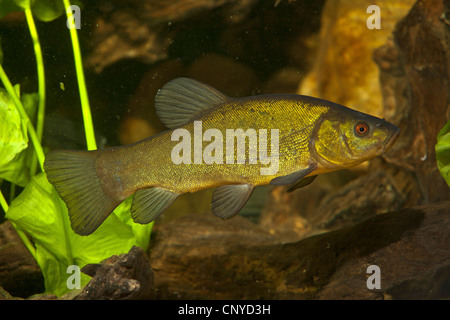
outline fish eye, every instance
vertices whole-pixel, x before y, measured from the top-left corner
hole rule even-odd
[[[369,131],[369,128],[367,124],[363,123],[360,123],[356,125],[354,130],[355,130],[356,135],[362,137],[366,135]]]

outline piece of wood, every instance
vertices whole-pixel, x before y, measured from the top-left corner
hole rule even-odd
[[[150,260],[155,273],[155,283],[158,290],[158,299],[377,299],[389,298],[398,299],[409,297],[424,299],[433,298],[441,299],[450,297],[445,276],[450,268],[450,201],[377,215],[352,226],[313,236],[293,243],[280,243],[279,238],[268,235],[256,225],[239,216],[225,222],[210,216],[193,216],[180,218],[156,228]],[[372,264],[380,267],[382,280],[381,289],[368,290],[366,283],[368,277],[367,268]],[[441,282],[430,282],[438,278]]]

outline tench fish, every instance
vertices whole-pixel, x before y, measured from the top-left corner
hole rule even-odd
[[[289,192],[311,183],[318,174],[354,166],[381,154],[392,145],[399,132],[397,127],[383,119],[368,115],[322,99],[298,95],[263,95],[240,98],[231,98],[203,83],[187,78],[178,78],[167,83],[155,96],[155,106],[158,116],[169,130],[133,144],[92,151],[55,150],[48,153],[43,167],[49,180],[67,205],[73,231],[81,235],[88,235],[95,231],[108,216],[123,200],[132,195],[131,216],[136,223],[146,224],[154,220],[182,194],[215,187],[211,204],[212,213],[225,219],[236,215],[246,203],[257,185],[289,185]]]

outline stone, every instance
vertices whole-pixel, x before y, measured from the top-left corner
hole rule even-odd
[[[299,241],[286,243],[264,231],[258,226],[239,216],[227,221],[223,221],[212,216],[193,216],[180,218],[155,228],[155,236],[151,250],[150,260],[155,272],[155,283],[158,290],[158,299],[387,299],[401,299],[411,297],[422,299],[448,299],[450,295],[449,287],[450,249],[450,202],[446,201],[377,215],[350,226],[308,237]],[[371,290],[367,288],[368,270],[369,265],[379,266],[381,275],[381,288]]]
[[[0,286],[0,300],[15,300],[16,298],[12,296],[5,290]]]
[[[100,5],[94,10],[96,14],[92,17],[87,17],[90,21],[90,25],[95,26],[89,34],[91,51],[87,54],[85,61],[87,67],[93,68],[95,72],[99,73],[109,66],[123,59],[135,59],[145,63],[151,64],[166,60],[169,56],[168,48],[172,43],[176,33],[171,26],[179,22],[203,12],[209,12],[214,9],[221,9],[224,17],[229,17],[235,12],[240,12],[234,16],[237,23],[247,16],[248,12],[257,0],[246,0],[237,2],[233,0],[223,0],[217,1],[201,0],[195,1],[185,0],[167,1],[161,0],[146,2],[132,0],[122,1],[117,0]]]
[[[448,67],[450,60],[450,50],[448,42],[450,35],[448,26],[442,17],[442,13],[449,11],[449,6],[445,1],[433,0],[423,0],[416,3],[408,15],[395,28],[393,42],[389,42],[374,52],[374,58],[381,70],[380,79],[382,85],[383,99],[390,119],[400,127],[402,131],[391,153],[387,154],[385,159],[400,168],[414,173],[416,177],[416,184],[420,187],[422,203],[429,203],[450,199],[450,190],[439,172],[436,164],[435,147],[437,134],[447,121],[450,109],[448,102],[450,98],[450,71]]]
[[[372,59],[372,51],[387,42],[397,22],[406,15],[413,4],[415,0],[397,1],[384,1],[379,4],[381,15],[381,29],[368,29],[367,20],[371,15],[366,13],[368,7],[375,3],[370,0],[359,1],[343,0],[327,1],[323,10],[319,40],[320,44],[312,70],[301,83],[298,89],[299,94],[309,95],[329,100],[375,116],[383,116],[383,108],[381,92],[379,81],[379,69]]]
[[[300,239],[307,235],[350,225],[364,217],[398,209],[450,199],[450,190],[438,170],[434,150],[437,134],[446,122],[450,89],[448,64],[450,51],[448,47],[449,30],[440,14],[446,10],[442,1],[417,1],[408,14],[393,28],[394,32],[391,39],[370,53],[380,70],[380,86],[385,118],[399,127],[401,132],[393,147],[380,157],[370,161],[363,167],[334,173],[317,180],[311,185],[287,195],[276,189],[272,191],[268,201],[268,205],[262,212],[262,221],[280,220],[284,219],[285,224],[269,224],[272,232],[290,234],[291,240]],[[294,219],[306,219],[307,229],[291,232],[285,229]],[[333,176],[343,180],[334,188],[331,181],[324,178]]]
[[[317,295],[317,299],[448,299],[450,295],[450,241],[448,213],[450,203],[449,201],[407,209],[394,213],[389,213],[375,217],[381,221],[391,214],[395,224],[397,218],[404,219],[410,219],[411,223],[416,224],[415,228],[404,231],[398,240],[384,247],[342,264],[338,270],[332,276],[329,283],[323,287]],[[368,290],[366,286],[367,269],[368,265],[378,265],[381,271],[381,290]],[[372,229],[368,235],[364,236],[368,242],[376,239],[370,240]],[[386,227],[384,235],[388,237]]]
[[[322,202],[331,197],[342,188],[350,181],[355,178],[354,172],[346,170],[320,175],[319,175],[313,183],[305,187],[288,194],[286,186],[272,187],[260,215],[260,226],[271,234],[275,235],[288,242],[297,241],[318,232],[323,232],[322,226],[325,224],[327,212],[319,211]],[[342,202],[336,209],[341,208],[346,210],[348,202]]]
[[[26,298],[35,293],[44,291],[44,281],[42,273],[38,265],[26,247],[9,221],[0,224],[0,286],[10,294],[15,297]]]
[[[128,253],[117,256],[113,256],[103,261],[99,264],[89,264],[83,267],[81,271],[93,277],[89,283],[84,287],[81,293],[74,297],[75,300],[117,300],[152,299],[155,294],[153,272],[150,266],[148,256],[142,248],[133,246]]]
[[[244,275],[240,274],[241,270],[233,270],[226,261],[228,257],[238,260],[247,258],[242,253],[259,246],[269,245],[274,242],[274,238],[265,231],[257,227],[248,220],[240,216],[236,216],[232,219],[225,221],[210,214],[184,216],[163,224],[156,224],[153,230],[150,252],[150,261],[155,273],[155,284],[158,289],[158,299],[228,299],[228,297],[239,295],[239,290],[252,291],[251,287],[245,288],[240,280]],[[247,272],[251,272],[250,265],[246,265]]]

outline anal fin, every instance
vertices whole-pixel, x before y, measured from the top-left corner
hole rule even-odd
[[[213,214],[219,217],[224,219],[228,219],[232,217],[238,213],[246,203],[250,197],[254,189],[254,186],[247,184],[242,185],[226,185],[218,187],[214,191],[211,205]]]
[[[131,207],[131,215],[134,222],[142,224],[147,224],[153,221],[173,203],[180,194],[158,187],[137,190],[134,195]]]

